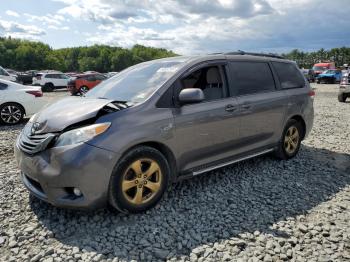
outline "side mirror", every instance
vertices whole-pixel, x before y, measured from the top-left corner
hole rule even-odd
[[[179,102],[182,104],[197,103],[202,102],[205,98],[204,94],[202,90],[198,88],[186,88],[181,91],[179,95]]]

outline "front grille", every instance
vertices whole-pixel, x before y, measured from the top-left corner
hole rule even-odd
[[[31,134],[31,125],[28,123],[25,127],[21,133],[18,141],[18,145],[20,149],[26,153],[30,154],[34,154],[39,152],[45,150],[50,143],[54,138],[55,134],[50,133],[44,134]]]

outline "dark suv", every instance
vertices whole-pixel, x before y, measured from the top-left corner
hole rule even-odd
[[[61,100],[47,107],[31,119],[17,139],[15,152],[25,186],[37,197],[56,206],[82,208],[95,208],[109,204],[122,212],[141,212],[153,206],[159,201],[170,182],[190,177],[246,159],[273,152],[277,157],[285,160],[294,157],[298,152],[301,142],[309,133],[313,124],[313,92],[295,63],[272,55],[254,55],[241,52],[200,56],[167,58],[138,64],[105,81],[82,97],[72,97]]]

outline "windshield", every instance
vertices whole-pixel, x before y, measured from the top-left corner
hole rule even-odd
[[[315,66],[314,65],[313,70],[318,71],[323,71],[327,69],[327,67],[319,66]]]
[[[327,70],[322,73],[326,74],[331,74],[335,73],[335,70]]]
[[[175,74],[185,61],[184,59],[174,59],[170,60],[161,60],[143,63],[129,68],[119,73],[113,77],[102,82],[86,94],[86,97],[103,98],[118,101],[122,101],[135,103],[139,103],[144,101],[148,98],[169,79]]]

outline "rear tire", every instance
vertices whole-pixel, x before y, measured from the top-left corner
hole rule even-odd
[[[79,92],[81,95],[85,95],[89,90],[90,89],[86,86],[82,86],[81,88],[80,86]]]
[[[338,96],[338,101],[344,103],[346,100],[347,96],[343,93],[339,93]]]
[[[23,119],[25,113],[23,107],[20,105],[16,103],[6,103],[0,106],[0,123],[3,124],[10,125],[14,125],[20,123]]]
[[[304,129],[300,122],[297,121],[293,119],[289,119],[283,131],[282,135],[275,152],[275,156],[280,159],[285,160],[295,157],[298,152],[300,148],[302,138],[304,133]]]
[[[112,207],[124,213],[138,213],[149,209],[156,205],[160,200],[167,188],[170,176],[170,170],[169,165],[165,157],[157,150],[151,147],[143,146],[131,149],[117,164],[113,171],[110,181],[109,188],[109,202]]]
[[[54,85],[51,83],[47,83],[42,87],[42,91],[45,92],[53,92],[54,90]]]

